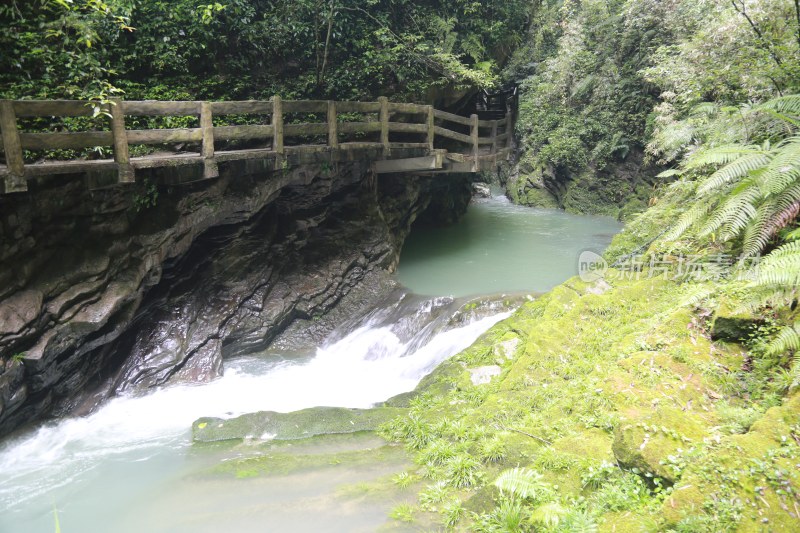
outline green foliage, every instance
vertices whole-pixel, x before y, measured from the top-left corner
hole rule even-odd
[[[218,3],[199,0],[35,0],[0,6],[0,19],[9,30],[0,35],[4,55],[0,58],[0,92],[5,97],[60,97],[102,99],[126,89],[128,99],[143,98],[148,86],[163,85],[187,92],[192,99],[265,98],[277,93],[288,99],[319,96],[341,99],[355,99],[385,94],[399,94],[406,98],[423,98],[430,86],[461,87],[489,86],[495,82],[498,64],[503,63],[518,43],[528,5],[525,0],[474,2],[455,0],[371,0],[366,4],[353,0],[226,0]]]
[[[548,493],[550,489],[550,485],[543,480],[543,476],[536,471],[526,468],[515,468],[509,470],[503,471],[494,482],[495,486],[503,493],[523,499],[529,499],[534,501],[541,500],[544,495]]]
[[[134,210],[138,212],[157,206],[159,193],[157,184],[149,179],[145,179],[141,184],[138,191],[134,195],[132,201]]]
[[[397,521],[409,523],[414,521],[414,517],[417,511],[415,507],[409,504],[404,503],[398,505],[392,509],[390,513],[390,517]]]

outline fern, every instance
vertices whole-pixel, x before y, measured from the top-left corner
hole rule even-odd
[[[710,235],[722,227],[727,235],[731,235],[742,229],[756,216],[756,210],[754,206],[758,198],[758,189],[751,183],[745,183],[730,195],[712,214],[711,218],[704,226],[701,230],[701,235]]]
[[[793,241],[782,246],[764,258],[759,267],[759,271],[755,284],[763,286],[784,286],[795,290],[800,284],[800,241]]]
[[[548,528],[553,529],[559,526],[564,520],[568,513],[568,511],[560,504],[554,502],[538,506],[533,512],[530,519],[533,523]]]
[[[791,227],[800,215],[800,135],[792,134],[790,128],[782,134],[787,137],[776,144],[765,142],[761,145],[730,144],[698,151],[683,163],[681,171],[701,171],[710,166],[719,167],[697,186],[696,201],[665,234],[665,240],[675,240],[693,227],[699,228],[698,235],[706,237],[713,236],[725,242],[743,236],[741,252],[746,257],[756,256],[764,251],[784,228]],[[772,100],[745,112],[764,111],[797,115],[800,110],[800,95],[793,95]],[[780,284],[785,280],[794,281],[797,273],[787,264],[788,272],[780,268],[768,269],[762,282]]]
[[[695,225],[707,215],[712,206],[707,201],[701,200],[697,200],[693,206],[691,207],[680,216],[677,223],[672,226],[662,237],[666,241],[672,241],[677,239],[685,233],[690,228]]]
[[[550,485],[544,481],[542,475],[534,470],[525,468],[513,468],[502,472],[495,481],[494,485],[502,492],[524,499],[529,499],[536,500],[549,490]]]
[[[724,166],[712,174],[698,189],[698,194],[702,196],[718,189],[722,186],[744,177],[750,172],[762,167],[770,162],[770,158],[769,154],[762,152],[751,153],[737,158]]]
[[[797,118],[800,118],[800,95],[787,95],[781,97],[775,98],[756,107],[755,110],[765,111],[769,112],[775,116],[786,119],[790,122],[796,122]]]
[[[696,169],[707,166],[714,165],[726,165],[746,155],[757,155],[763,152],[760,146],[754,145],[743,146],[736,144],[732,144],[695,152],[692,156],[688,158],[684,165],[685,169]]]
[[[800,320],[791,325],[782,328],[776,336],[767,347],[767,353],[770,355],[779,355],[790,351],[797,352],[800,350]],[[795,371],[800,370],[797,364],[797,359],[796,357],[793,366]]]

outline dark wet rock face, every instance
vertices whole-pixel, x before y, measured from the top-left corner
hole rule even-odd
[[[302,167],[283,172],[271,172],[250,161],[225,168],[218,180],[175,186],[160,184],[155,195],[146,187],[158,177],[148,177],[135,187],[91,191],[75,176],[37,183],[29,195],[0,197],[0,435],[46,414],[89,408],[110,394],[177,381],[207,381],[221,374],[225,357],[263,350],[286,328],[317,339],[331,330],[337,312],[344,318],[365,310],[395,286],[384,273],[395,268],[403,241],[417,218],[439,223],[452,221],[464,212],[471,196],[468,181],[460,177],[430,178],[399,176],[372,177],[366,166],[356,162]],[[340,301],[353,310],[336,310]]]

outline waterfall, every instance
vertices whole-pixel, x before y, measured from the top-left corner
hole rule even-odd
[[[390,397],[410,390],[439,363],[469,346],[482,333],[510,312],[497,312],[457,322],[453,320],[461,304],[451,298],[422,299],[403,293],[397,300],[372,312],[347,333],[336,333],[314,353],[303,357],[250,356],[228,361],[225,375],[211,383],[168,386],[142,395],[121,396],[110,400],[93,414],[84,417],[63,419],[7,442],[0,450],[0,518],[0,525],[16,507],[42,504],[41,509],[50,509],[60,490],[73,490],[102,474],[92,472],[111,462],[140,462],[145,469],[149,460],[168,449],[184,455],[190,447],[189,430],[193,421],[202,416],[228,417],[261,410],[288,412],[314,406],[369,407]]]

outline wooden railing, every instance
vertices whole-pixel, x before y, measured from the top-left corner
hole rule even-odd
[[[379,149],[383,158],[389,158],[393,149],[408,148],[436,149],[437,142],[444,139],[467,145],[466,158],[474,162],[483,157],[508,154],[513,126],[510,114],[501,120],[483,121],[476,115],[464,117],[435,109],[427,105],[389,102],[385,96],[376,102],[330,101],[318,100],[286,101],[277,96],[268,101],[133,101],[115,100],[96,109],[86,102],[61,100],[47,101],[25,100],[0,100],[1,149],[5,154],[6,166],[0,166],[0,174],[4,179],[6,193],[27,191],[26,178],[40,175],[79,172],[95,169],[116,167],[119,183],[133,183],[135,169],[203,163],[205,178],[217,177],[219,161],[274,157],[278,166],[287,153],[339,150]],[[20,128],[20,119],[42,117],[88,117],[96,115],[108,116],[107,130],[93,131],[24,132]],[[24,151],[46,151],[60,149],[86,149],[95,147],[113,147],[113,159],[50,161],[28,164],[24,162]],[[199,117],[198,127],[138,129],[126,128],[127,117],[168,117]],[[137,145],[161,145],[190,142],[199,146],[199,152],[131,157],[129,147]],[[214,125],[214,118],[228,115],[259,115],[262,123],[239,125]],[[264,146],[254,148],[217,150],[215,145],[232,141],[260,141]],[[391,134],[418,135],[421,142],[392,141]],[[300,115],[325,117],[325,121],[296,121]],[[353,121],[341,120],[343,114],[356,117]],[[371,134],[378,139],[371,142],[363,139]],[[488,135],[481,136],[481,129],[488,130]],[[298,138],[301,144],[291,144]],[[289,114],[294,120],[285,121]]]

